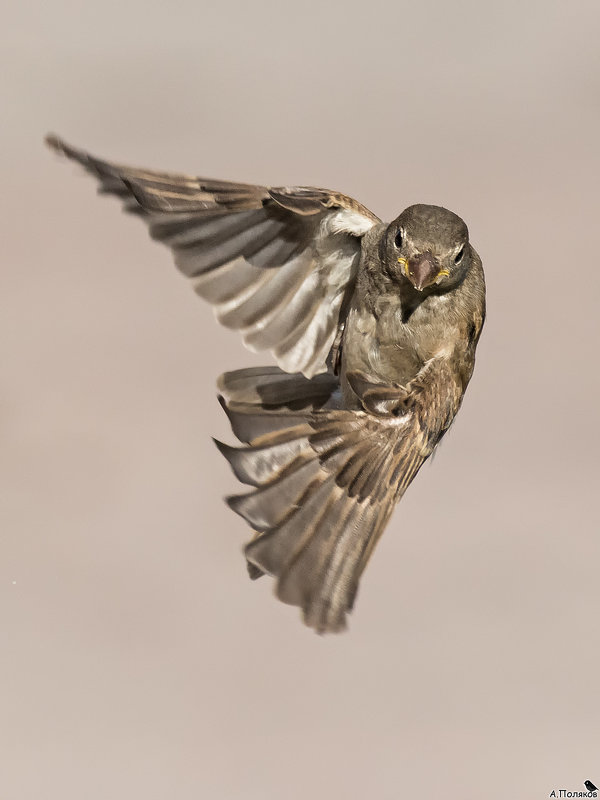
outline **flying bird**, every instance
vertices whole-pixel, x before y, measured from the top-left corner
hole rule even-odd
[[[100,160],[50,135],[46,141],[53,149],[79,163],[100,182],[99,191],[120,197],[126,209],[145,220],[151,236],[171,248],[177,266],[201,297],[211,303],[221,324],[240,331],[249,349],[270,351],[278,365],[227,372],[219,378],[220,400],[241,447],[216,442],[238,479],[252,490],[227,499],[231,508],[245,519],[254,533],[244,550],[250,577],[275,576],[277,597],[301,608],[305,623],[321,633],[342,630],[354,602],[362,572],[399,499],[450,426],[459,409],[474,368],[475,352],[485,318],[485,287],[482,262],[470,242],[467,226],[457,214],[435,205],[411,205],[388,225],[350,196],[311,187],[267,187],[124,167]]]

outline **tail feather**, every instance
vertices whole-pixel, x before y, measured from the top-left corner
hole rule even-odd
[[[216,442],[240,481],[254,488],[250,493],[229,497],[228,504],[254,529],[254,536],[244,549],[251,578],[267,573],[277,578],[277,595],[282,601],[302,607],[305,623],[320,632],[343,630],[354,601],[363,569],[401,494],[427,456],[413,445],[415,431],[411,416],[385,418],[361,411],[340,409],[336,406],[337,380],[329,373],[310,380],[269,368],[253,368],[223,375],[218,386],[226,396],[221,399],[235,434],[247,446],[235,447]]]

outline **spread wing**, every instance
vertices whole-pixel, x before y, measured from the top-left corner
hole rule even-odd
[[[148,225],[152,237],[171,247],[177,267],[190,279],[197,293],[212,304],[219,322],[242,333],[245,344],[252,350],[271,350],[283,371],[301,372],[310,377],[326,370],[326,361],[341,321],[344,300],[352,288],[360,256],[361,238],[379,219],[355,200],[339,193],[308,187],[270,188],[124,167],[104,162],[51,136],[46,141],[55,150],[76,161],[100,181],[99,191],[121,197],[127,210],[141,215]]]
[[[332,407],[328,404],[338,384],[331,373],[308,380],[261,367],[224,374],[219,381],[223,404],[235,435],[244,444],[240,448],[217,443],[239,480],[252,488],[251,492],[228,498],[229,505],[248,522],[254,533],[245,550],[251,577],[256,578],[265,573],[277,577],[277,596],[285,602],[302,606],[306,623],[321,632],[342,630],[347,612],[351,610],[362,573],[394,507],[450,425],[461,403],[463,387],[454,367],[446,358],[433,358],[407,386],[377,384],[366,373],[348,373],[350,384],[364,406],[360,410]]]

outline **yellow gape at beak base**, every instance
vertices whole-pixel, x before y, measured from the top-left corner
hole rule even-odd
[[[398,257],[398,262],[401,266],[403,274],[407,277],[408,277],[408,262],[406,258],[402,257]]]

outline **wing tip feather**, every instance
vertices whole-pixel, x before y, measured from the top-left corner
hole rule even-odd
[[[59,152],[63,152],[63,142],[60,137],[56,134],[49,132],[44,138],[44,142],[49,148]]]

